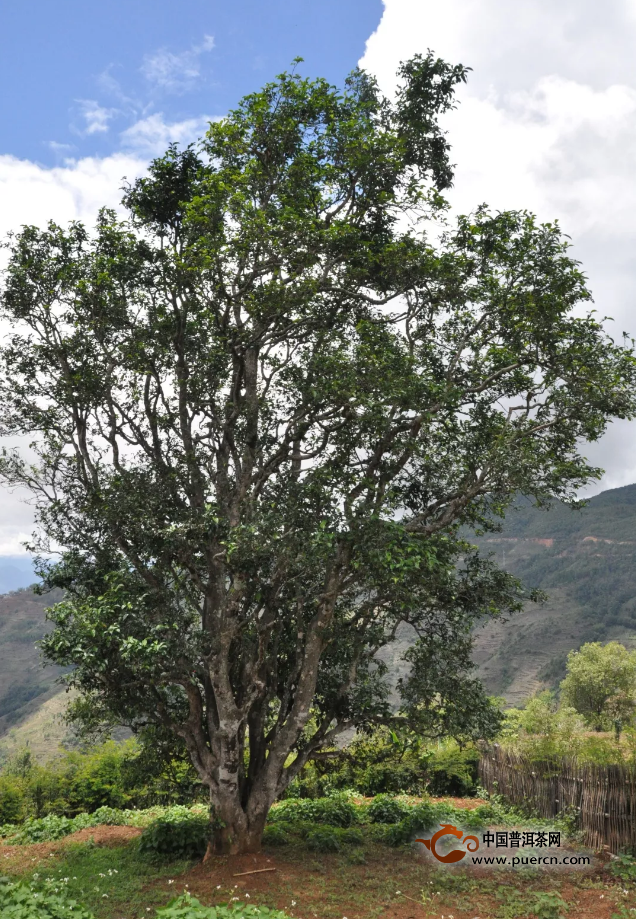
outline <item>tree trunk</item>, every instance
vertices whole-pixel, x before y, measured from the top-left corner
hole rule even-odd
[[[238,796],[236,800],[215,801],[210,810],[210,840],[204,861],[208,860],[212,855],[234,855],[259,852],[261,848],[262,836],[266,821],[269,807],[260,807],[249,816],[241,805]]]

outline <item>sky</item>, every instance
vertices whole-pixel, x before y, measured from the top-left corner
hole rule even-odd
[[[173,140],[184,144],[200,136],[210,118],[221,117],[244,96],[303,56],[303,73],[324,76],[338,85],[357,63],[375,74],[387,95],[394,91],[398,61],[430,48],[445,59],[472,67],[468,84],[458,91],[458,108],[445,119],[457,175],[449,197],[454,210],[466,213],[485,201],[494,209],[528,208],[545,220],[559,219],[586,271],[599,314],[614,317],[606,326],[617,338],[624,331],[636,335],[636,10],[636,0],[478,0],[321,0],[180,0],[113,0],[99,4],[76,0],[33,0],[21,4],[0,0],[0,201],[0,237],[23,224],[81,219],[91,224],[100,205],[116,206],[124,177],[133,178]],[[636,422],[613,424],[601,442],[586,447],[586,455],[607,472],[591,493],[636,481]],[[31,511],[19,495],[0,491],[0,556],[18,556],[31,529]]]

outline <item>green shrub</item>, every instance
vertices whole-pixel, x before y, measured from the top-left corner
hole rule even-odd
[[[210,834],[210,824],[208,819],[194,815],[172,817],[168,815],[154,821],[143,831],[140,841],[140,851],[144,853],[164,857],[191,859],[200,858],[205,854]]]
[[[33,843],[53,841],[69,835],[79,828],[75,826],[75,821],[65,817],[61,817],[51,814],[43,818],[26,818],[15,839],[19,843]]]
[[[17,823],[22,817],[25,803],[23,790],[18,780],[10,776],[0,776],[0,824],[8,824]]]
[[[275,823],[265,827],[263,835],[263,842],[265,845],[276,846],[284,846],[291,843],[292,839],[288,831],[280,823]]]
[[[44,890],[38,890],[32,885],[28,886],[22,883],[12,883],[8,879],[0,877],[0,916],[4,919],[94,919],[93,915],[76,901],[68,897],[63,886],[45,886]]]
[[[287,799],[271,810],[268,818],[270,822],[276,822],[282,820],[295,822],[304,820],[339,827],[349,827],[358,820],[358,810],[348,797],[341,795],[325,798],[317,799]]]
[[[624,881],[636,882],[636,860],[631,854],[622,854],[612,860],[609,867],[612,874]]]
[[[202,789],[191,766],[179,759],[165,762],[158,756],[152,757],[144,746],[140,748],[136,741],[117,743],[110,741],[85,751],[67,751],[44,767],[37,764],[28,751],[21,751],[4,763],[0,777],[0,824],[15,822],[25,816],[38,818],[51,813],[70,818],[80,813],[89,813],[105,808],[116,811],[126,808],[145,808],[153,805],[190,804],[203,799]]]
[[[326,825],[318,825],[309,830],[305,836],[305,841],[308,848],[313,851],[325,853],[332,852],[338,852],[347,847],[360,846],[364,841],[364,834],[357,828],[343,828]]]
[[[540,919],[561,919],[568,910],[568,905],[558,893],[554,892],[540,892],[535,894],[531,909],[532,915]]]
[[[371,823],[391,824],[395,824],[399,822],[407,815],[409,809],[394,797],[386,794],[376,796],[367,809],[367,817]]]
[[[310,850],[322,853],[339,852],[341,847],[341,840],[339,835],[334,827],[324,826],[317,826],[307,834],[306,841],[306,845]]]
[[[342,789],[352,789],[363,795],[396,794],[475,795],[479,753],[472,747],[461,748],[454,741],[448,740],[434,745],[410,731],[399,735],[382,726],[368,733],[358,735],[345,749],[332,751],[332,756],[306,765],[288,790],[288,797],[313,798],[325,796]]]
[[[172,901],[164,908],[157,910],[156,915],[157,919],[287,919],[286,914],[282,911],[265,907],[242,903],[237,903],[230,906],[224,906],[204,907],[195,897],[185,894]]]

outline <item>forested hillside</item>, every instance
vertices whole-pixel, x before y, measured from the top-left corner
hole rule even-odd
[[[505,623],[491,623],[478,630],[474,660],[489,691],[504,695],[517,703],[542,686],[555,686],[563,676],[567,652],[585,642],[618,639],[630,647],[636,646],[636,484],[600,493],[578,512],[558,504],[547,510],[539,510],[526,503],[519,503],[508,515],[502,531],[476,541],[483,552],[490,551],[507,570],[522,578],[527,585],[542,588],[549,596],[544,605],[528,604],[524,613]]]
[[[43,668],[37,644],[46,631],[45,608],[57,600],[57,595],[36,596],[29,588],[0,596],[0,738],[14,725],[32,713],[55,692],[59,692],[60,687],[56,685],[55,681],[60,672],[59,668],[51,666]]]
[[[636,484],[599,494],[580,512],[558,505],[542,511],[520,503],[509,514],[502,531],[476,541],[484,552],[493,552],[498,562],[530,585],[540,587],[549,595],[545,605],[529,604],[523,613],[506,622],[489,623],[477,629],[475,655],[478,672],[490,692],[505,695],[510,701],[519,702],[543,686],[554,686],[562,679],[567,652],[587,641],[618,639],[630,647],[636,647]],[[60,688],[55,684],[58,668],[42,666],[36,644],[45,632],[44,608],[57,598],[35,596],[31,590],[22,590],[0,597],[0,737],[35,712]],[[397,644],[402,652],[405,640]]]

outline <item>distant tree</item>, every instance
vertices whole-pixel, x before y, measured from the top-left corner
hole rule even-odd
[[[598,731],[615,728],[618,735],[622,726],[630,720],[636,711],[636,652],[631,652],[616,641],[603,645],[597,642],[584,644],[578,651],[573,651],[568,655],[567,674],[561,685],[561,698],[564,704],[569,705],[583,716],[589,725]]]
[[[1,315],[13,330],[0,355],[0,434],[31,437],[35,460],[7,451],[0,467],[5,482],[32,490],[41,530],[35,548],[63,550],[60,564],[45,567],[46,583],[68,591],[51,613],[54,628],[43,644],[48,658],[72,669],[67,680],[82,693],[77,715],[160,731],[181,741],[212,801],[215,851],[239,852],[258,848],[269,807],[308,761],[353,725],[400,724],[429,736],[490,737],[498,718],[470,671],[471,627],[477,617],[520,609],[520,586],[460,539],[460,527],[487,527],[515,493],[572,500],[581,485],[599,474],[578,452],[581,442],[600,437],[609,416],[632,417],[636,377],[632,352],[615,345],[579,306],[591,297],[557,225],[539,225],[529,213],[478,213],[463,218],[434,245],[424,232],[430,224],[438,235],[452,173],[439,121],[466,71],[428,56],[404,64],[395,102],[382,98],[372,78],[355,71],[341,93],[323,81],[284,74],[211,127],[197,150],[172,148],[126,191],[127,222],[104,210],[92,235],[80,224],[25,229],[12,240]],[[385,666],[377,656],[406,622],[417,639],[405,655],[412,668],[400,685],[401,711],[391,712]]]

